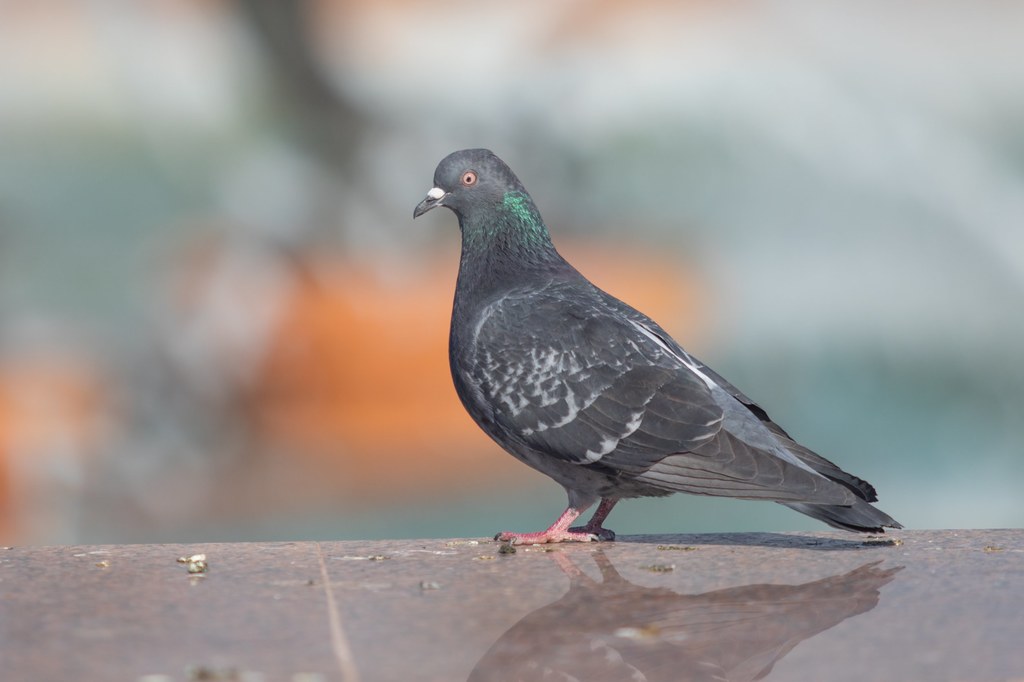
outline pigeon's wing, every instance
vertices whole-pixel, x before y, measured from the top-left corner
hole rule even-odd
[[[635,477],[654,487],[702,494],[848,504],[851,496],[792,457],[751,444],[722,428],[727,416],[713,395],[707,377],[666,350],[635,322],[592,299],[534,292],[526,297],[509,296],[490,307],[476,332],[473,382],[488,404],[505,437],[534,451],[613,474]]]
[[[672,452],[689,450],[714,438],[720,429],[723,413],[699,378],[681,367],[652,365],[630,332],[629,323],[608,315],[584,302],[568,302],[561,297],[533,295],[519,298],[510,296],[490,309],[475,338],[474,382],[491,405],[495,418],[509,434],[533,448],[566,460],[642,470]]]
[[[720,375],[698,359],[688,356],[698,369],[726,391],[764,424],[779,440],[786,449],[817,472],[846,487],[867,502],[877,501],[876,489],[868,482],[843,470],[832,462],[794,440],[783,428],[773,421],[763,408]]]

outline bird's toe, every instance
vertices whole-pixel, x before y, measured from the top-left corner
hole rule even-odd
[[[596,533],[581,529],[558,530],[549,529],[541,532],[527,533],[501,532],[494,536],[494,541],[505,542],[515,545],[540,544],[546,544],[566,542],[597,542],[614,539],[614,533],[601,528],[602,533]]]

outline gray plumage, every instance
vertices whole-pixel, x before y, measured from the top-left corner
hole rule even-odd
[[[618,499],[678,492],[776,501],[841,529],[876,532],[901,525],[869,504],[877,499],[872,486],[795,442],[762,408],[680,346],[656,322],[592,284],[556,252],[543,221],[528,193],[506,164],[487,149],[457,151],[441,161],[434,175],[434,187],[413,213],[415,217],[439,205],[456,213],[462,234],[462,252],[450,331],[450,365],[458,395],[475,422],[509,453],[560,483],[569,495],[569,508],[557,524],[543,533],[499,535],[514,542],[544,542],[614,537],[600,525]],[[582,529],[567,529],[568,523],[599,499],[604,501],[592,521]]]

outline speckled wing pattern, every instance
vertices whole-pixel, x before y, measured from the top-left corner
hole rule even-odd
[[[646,317],[592,286],[574,282],[550,284],[538,290],[511,292],[487,306],[478,322],[469,350],[473,356],[470,380],[509,442],[559,459],[625,477],[661,490],[798,502],[849,504],[855,496],[818,473],[788,450],[749,408],[716,383],[702,365],[660,338],[661,330]]]

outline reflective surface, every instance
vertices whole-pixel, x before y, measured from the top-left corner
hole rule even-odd
[[[316,682],[335,680],[857,680],[1024,680],[1024,530],[1000,531],[905,531],[880,541],[842,533],[633,536],[608,544],[521,549],[504,555],[493,541],[443,540],[15,548],[0,550],[0,655],[6,680],[219,680]],[[193,575],[176,559],[205,553],[208,572]]]
[[[619,574],[604,551],[592,555],[601,572],[602,581],[592,580],[562,554],[552,554],[570,580],[570,590],[564,597],[524,617],[495,643],[474,669],[469,680],[546,679],[761,680],[779,659],[801,642],[849,618],[875,608],[881,587],[891,581],[901,567],[882,570],[877,560],[847,573],[798,585],[756,584],[695,594],[679,594],[668,588],[649,588],[631,583]],[[651,572],[667,572],[671,564],[651,565]]]

